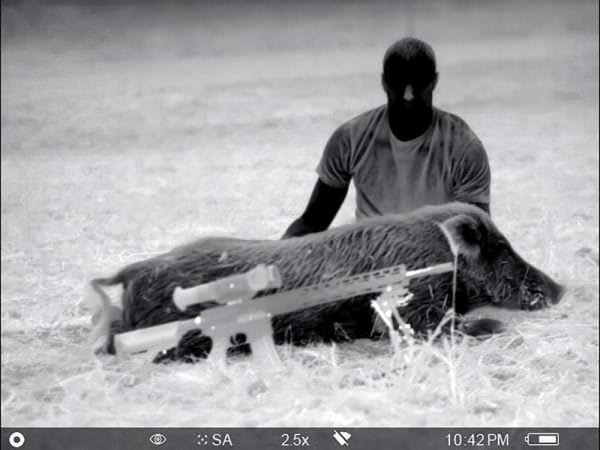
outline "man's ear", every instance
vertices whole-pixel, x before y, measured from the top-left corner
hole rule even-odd
[[[381,73],[381,85],[383,89],[387,96],[388,94],[389,96],[389,87],[386,81],[383,73]]]
[[[482,246],[483,236],[480,230],[477,220],[470,216],[465,214],[459,214],[446,220],[439,225],[442,231],[448,240],[451,250],[454,255],[462,254],[468,256],[477,256]]]
[[[432,82],[432,92],[437,87],[439,79],[439,74],[440,73],[436,72],[434,78]]]

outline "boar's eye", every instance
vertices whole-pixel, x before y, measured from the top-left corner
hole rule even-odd
[[[486,246],[485,249],[488,254],[492,255],[496,255],[507,249],[508,245],[509,244],[505,241],[501,240],[496,240],[492,241],[489,241]]]
[[[483,238],[480,227],[473,223],[468,222],[462,224],[459,228],[460,235],[463,241],[471,245],[475,245],[477,246],[481,245]]]

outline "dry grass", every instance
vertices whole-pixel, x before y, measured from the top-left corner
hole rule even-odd
[[[382,6],[258,7],[233,14],[225,7],[212,9],[193,27],[184,14],[168,16],[179,27],[167,27],[150,16],[123,9],[118,17],[137,17],[130,27],[104,21],[108,12],[87,15],[71,7],[41,9],[51,25],[41,25],[21,11],[10,12],[41,32],[22,36],[19,26],[7,27],[3,10],[2,74],[2,426],[102,426],[107,425],[186,426],[598,426],[598,78],[597,4],[582,2],[568,5],[546,2],[469,9],[420,3],[415,29],[438,49],[441,77],[437,97],[439,106],[464,116],[487,145],[493,172],[493,216],[523,257],[571,287],[570,292],[558,307],[525,315],[488,310],[485,315],[504,315],[510,330],[487,341],[415,343],[396,353],[385,343],[363,342],[335,347],[279,348],[286,371],[265,380],[247,359],[216,368],[206,364],[155,366],[142,361],[92,357],[84,344],[89,328],[89,310],[83,299],[84,283],[91,277],[201,235],[217,234],[266,238],[277,238],[303,207],[315,178],[313,171],[324,143],[335,124],[383,100],[377,81],[381,50],[398,35],[400,10]],[[352,193],[335,223],[352,219]],[[64,23],[77,23],[77,30],[61,28]]]

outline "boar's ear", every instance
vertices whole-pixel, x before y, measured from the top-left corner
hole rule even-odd
[[[476,219],[465,214],[459,214],[448,219],[439,225],[448,240],[451,250],[454,255],[460,254],[472,256],[476,256],[480,252],[483,237]]]

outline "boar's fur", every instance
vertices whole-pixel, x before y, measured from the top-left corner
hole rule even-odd
[[[123,315],[121,323],[115,324],[115,331],[125,331],[196,316],[206,306],[189,308],[185,313],[178,310],[172,302],[172,294],[176,286],[190,287],[226,276],[250,270],[258,264],[275,264],[282,275],[283,291],[324,281],[335,277],[352,275],[405,263],[409,271],[455,260],[453,250],[458,252],[455,294],[455,306],[457,314],[463,314],[480,305],[489,305],[517,309],[536,309],[558,302],[564,289],[543,273],[523,260],[513,249],[485,212],[475,207],[459,203],[438,206],[428,206],[408,214],[379,217],[301,237],[284,240],[245,240],[229,238],[204,238],[150,259],[129,265],[111,278],[93,280],[96,285],[123,284]],[[272,318],[276,343],[288,342],[301,343],[317,338],[325,340],[366,337],[373,335],[374,314],[369,305],[372,294]],[[414,296],[413,300],[398,312],[418,333],[424,333],[436,327],[452,303],[453,273],[445,273],[410,280],[410,289]],[[205,353],[209,344],[200,332],[191,332],[179,343],[177,356]]]

